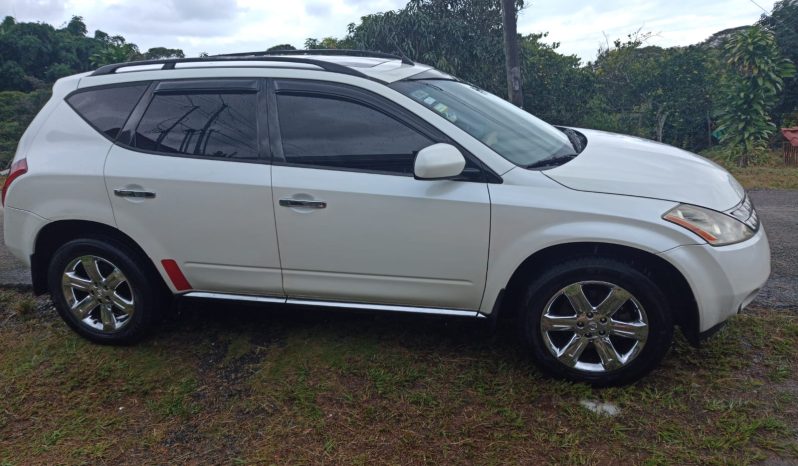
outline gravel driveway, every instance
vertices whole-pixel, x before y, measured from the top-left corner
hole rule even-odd
[[[798,190],[765,190],[750,192],[768,234],[772,251],[772,272],[771,277],[754,302],[754,305],[770,308],[798,310]],[[30,284],[29,272],[22,263],[9,254],[4,246],[0,244],[0,285],[18,285]],[[2,226],[2,215],[0,215],[0,230]]]

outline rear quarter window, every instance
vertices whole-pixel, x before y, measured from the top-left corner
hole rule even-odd
[[[88,123],[96,130],[111,140],[115,140],[132,111],[147,88],[148,83],[137,83],[129,85],[86,89],[77,91],[66,98],[66,102]]]

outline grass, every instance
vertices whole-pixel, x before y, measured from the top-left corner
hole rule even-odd
[[[34,298],[20,290],[0,289],[0,464],[192,463],[257,464],[307,463],[480,464],[556,462],[566,464],[719,464],[798,460],[798,316],[759,309],[739,316],[706,346],[696,350],[679,339],[661,368],[634,386],[599,390],[542,376],[517,350],[508,328],[491,335],[475,323],[400,317],[336,314],[280,308],[218,307],[211,304],[191,305],[149,340],[132,347],[115,348],[89,344],[66,329],[44,297],[28,304]],[[616,417],[597,415],[579,405],[582,400],[611,402],[621,409]]]
[[[722,159],[718,150],[711,150],[704,153],[703,155],[724,166],[747,190],[758,189],[798,189],[798,166],[784,166],[782,150],[772,151],[755,165],[744,168],[739,167]]]

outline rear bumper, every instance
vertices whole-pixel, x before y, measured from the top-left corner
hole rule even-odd
[[[767,280],[770,273],[770,249],[765,229],[761,228],[754,237],[744,242],[728,246],[716,247],[708,245],[693,245],[681,246],[664,252],[659,255],[675,266],[684,276],[692,289],[698,309],[699,333],[708,334],[709,331],[740,311],[751,303]]]
[[[4,242],[9,251],[17,258],[30,267],[31,257],[34,251],[36,236],[41,229],[49,221],[31,212],[6,206],[3,211]]]

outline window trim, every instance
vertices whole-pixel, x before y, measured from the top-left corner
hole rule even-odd
[[[342,171],[414,178],[414,173],[401,173],[367,169],[334,167],[288,162],[284,156],[279,119],[279,109],[277,105],[277,95],[282,94],[335,99],[347,101],[370,108],[387,116],[430,139],[434,143],[446,143],[457,147],[466,159],[475,165],[480,173],[466,174],[451,180],[460,181],[501,184],[502,178],[471,153],[432,125],[398,104],[384,97],[365,89],[343,83],[294,78],[276,78],[269,80],[269,104],[273,111],[269,114],[271,132],[273,136],[269,141],[272,146],[273,164],[279,166],[287,166],[312,169]]]
[[[64,102],[84,121],[94,130],[112,143],[116,143],[124,131],[127,124],[130,120],[136,109],[146,95],[151,85],[151,81],[131,81],[129,82],[117,83],[94,86],[90,86],[73,90],[64,97]],[[144,90],[131,110],[126,117],[115,138],[112,138],[104,132],[92,122],[87,119],[69,100],[73,96],[78,94],[107,89],[129,87],[134,87],[136,86],[144,86]]]
[[[114,144],[134,152],[162,156],[237,163],[271,164],[270,152],[265,148],[263,139],[269,136],[268,130],[264,132],[264,126],[269,117],[268,107],[262,108],[262,96],[265,92],[265,87],[262,78],[256,78],[257,90],[253,91],[246,91],[232,90],[230,84],[224,84],[215,88],[211,86],[203,87],[200,92],[196,92],[196,88],[188,88],[181,92],[156,92],[158,85],[165,82],[185,82],[189,84],[193,82],[211,82],[217,80],[224,83],[228,83],[232,81],[253,81],[253,78],[185,78],[170,80],[159,80],[151,81],[149,86],[142,96],[120,132]],[[149,106],[157,95],[205,94],[214,92],[228,94],[254,95],[256,108],[256,132],[257,156],[251,159],[207,156],[189,154],[161,152],[139,148],[132,145],[133,136]],[[263,111],[266,115],[260,116]]]
[[[227,93],[240,94],[257,93],[261,87],[260,78],[198,78],[197,79],[179,80],[167,80],[159,81],[153,90],[155,94],[169,95],[215,93]]]

